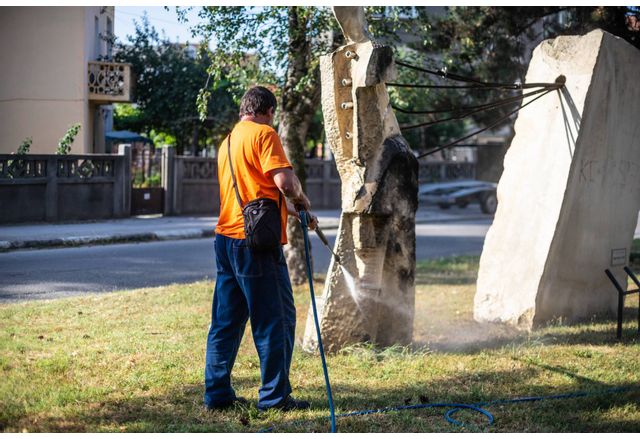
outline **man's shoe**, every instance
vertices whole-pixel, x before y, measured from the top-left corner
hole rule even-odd
[[[284,400],[277,404],[273,406],[266,408],[259,408],[260,413],[271,409],[276,409],[281,411],[286,412],[294,410],[302,410],[310,408],[310,403],[304,400],[296,399],[288,395]]]
[[[230,408],[236,405],[247,405],[248,401],[244,398],[240,397],[235,398],[221,403],[209,405],[205,405],[205,409],[210,411],[214,411],[223,410]]]

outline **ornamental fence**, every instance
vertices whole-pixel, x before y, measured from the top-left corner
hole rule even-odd
[[[162,186],[164,190],[164,211],[165,215],[212,214],[217,215],[219,211],[219,190],[217,174],[217,159],[211,158],[180,156],[176,156],[173,148],[162,148]],[[341,187],[339,176],[334,162],[316,159],[307,159],[305,165],[307,178],[306,183],[306,192],[311,200],[314,209],[340,209],[341,197],[340,193]]]
[[[52,222],[71,220],[104,219],[130,216],[130,185],[131,154],[129,146],[121,145],[118,155],[95,154],[87,155],[14,155],[0,154],[0,223],[31,222],[45,221]]]
[[[162,169],[162,186],[164,190],[164,215],[205,214],[219,214],[219,189],[217,175],[217,159],[211,158],[176,156],[173,148],[163,148]],[[334,160],[305,159],[306,191],[314,210],[341,208],[341,182]],[[419,166],[419,183],[428,183],[464,179],[474,179],[476,174],[476,164],[472,162],[421,162]]]
[[[131,149],[129,145],[120,145],[118,155],[97,154],[81,155],[0,155],[0,223],[40,222],[120,218],[139,213],[160,213],[166,215],[217,215],[219,211],[219,191],[216,159],[175,155],[175,148],[162,147],[161,189],[148,188],[149,194],[134,192],[146,190],[132,188]],[[339,209],[341,205],[341,183],[334,160],[307,159],[305,163],[306,175],[306,191],[315,210],[330,209]],[[421,162],[419,166],[419,183],[475,178],[475,163],[447,162]],[[158,210],[143,210],[151,202]]]

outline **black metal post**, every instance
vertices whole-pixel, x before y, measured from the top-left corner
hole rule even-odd
[[[635,275],[626,265],[623,270],[630,276],[632,280],[636,285],[638,293],[638,334],[640,334],[640,282]]]
[[[617,331],[616,335],[619,340],[622,336],[622,317],[624,306],[624,298],[625,292],[620,285],[613,275],[607,268],[605,272],[608,277],[618,292],[618,302],[617,325]]]

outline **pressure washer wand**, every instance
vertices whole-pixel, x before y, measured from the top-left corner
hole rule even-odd
[[[333,256],[335,261],[340,265],[342,265],[341,262],[340,257],[334,252],[329,243],[328,240],[318,225],[316,223],[315,231],[320,240],[323,244],[330,252]],[[310,220],[309,214],[300,206],[296,205],[295,207],[301,216],[304,213],[306,219],[306,223],[309,224]]]
[[[331,253],[333,256],[335,261],[340,265],[341,265],[341,261],[339,256],[334,252],[329,243],[326,237],[317,224],[315,230],[315,231],[320,240]]]

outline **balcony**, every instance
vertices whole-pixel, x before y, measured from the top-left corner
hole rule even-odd
[[[130,64],[108,62],[90,61],[88,64],[88,84],[89,100],[99,104],[106,104],[118,102],[130,102],[132,84]]]

